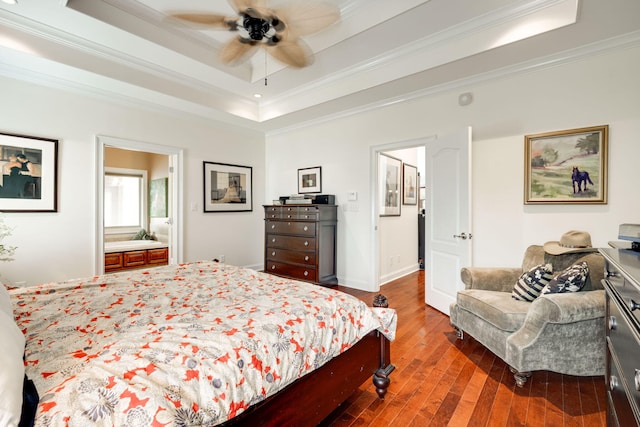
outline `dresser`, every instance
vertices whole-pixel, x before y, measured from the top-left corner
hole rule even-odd
[[[308,204],[304,205],[265,205],[265,249],[264,264],[265,272],[285,277],[306,281],[325,286],[337,285],[336,264],[337,205]]]
[[[622,427],[640,425],[640,253],[625,249],[613,248],[599,249],[605,259],[605,278],[603,282],[606,291],[607,369],[605,380],[607,388],[607,425]]]

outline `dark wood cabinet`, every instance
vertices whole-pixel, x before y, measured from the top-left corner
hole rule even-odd
[[[124,270],[164,265],[168,265],[168,248],[164,247],[165,248],[159,248],[131,251],[105,253],[105,272],[112,272]]]
[[[605,380],[607,388],[607,425],[617,427],[640,425],[640,346],[640,254],[628,249],[599,249],[606,259],[604,285],[606,292],[606,346],[607,366]]]
[[[310,282],[326,286],[337,285],[336,264],[337,205],[271,205],[265,206],[265,248],[264,265],[265,271],[277,275]]]

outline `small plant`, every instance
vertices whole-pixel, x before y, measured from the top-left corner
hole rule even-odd
[[[17,247],[13,246],[9,246],[2,243],[5,238],[11,236],[14,228],[8,226],[5,222],[3,217],[0,216],[0,261],[10,261],[14,259],[12,257]]]

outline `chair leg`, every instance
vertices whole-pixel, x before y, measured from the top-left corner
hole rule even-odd
[[[457,339],[463,340],[464,338],[464,334],[463,330],[458,327],[454,325],[451,326],[455,329]]]
[[[532,373],[530,372],[520,372],[515,369],[511,367],[509,367],[511,372],[514,374],[514,378],[518,387],[523,388],[528,378],[531,377]]]

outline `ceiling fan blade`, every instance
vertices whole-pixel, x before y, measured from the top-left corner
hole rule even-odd
[[[220,53],[220,58],[223,62],[228,64],[237,63],[244,58],[255,48],[257,44],[255,41],[242,39],[241,37],[236,37],[223,47]]]
[[[228,0],[232,8],[238,13],[245,13],[254,18],[259,18],[261,19],[269,14],[266,0]]]
[[[228,29],[233,25],[235,25],[237,18],[224,16],[224,15],[201,13],[173,13],[168,16],[175,23],[179,23],[183,25],[212,28],[221,28]]]
[[[276,11],[276,15],[287,25],[292,32],[299,36],[311,34],[319,31],[338,21],[340,17],[340,10],[336,4],[324,1],[318,1],[298,2],[292,1]]]
[[[313,61],[313,55],[311,50],[305,42],[299,39],[294,41],[286,40],[282,40],[276,44],[271,44],[267,43],[263,45],[272,56],[277,60],[295,68],[301,68],[310,65]]]

